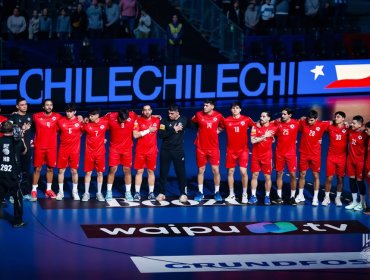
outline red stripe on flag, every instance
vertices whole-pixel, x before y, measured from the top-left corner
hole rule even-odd
[[[337,80],[331,83],[324,88],[351,88],[366,87],[370,87],[370,75],[369,77],[361,79],[349,79]]]

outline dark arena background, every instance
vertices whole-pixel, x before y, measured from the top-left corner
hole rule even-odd
[[[366,124],[370,119],[370,2],[363,0],[325,2],[314,17],[294,14],[291,4],[304,5],[305,1],[271,1],[275,12],[275,20],[267,24],[262,22],[252,31],[245,27],[244,21],[234,17],[230,1],[194,0],[137,0],[136,28],[144,9],[151,18],[151,30],[148,38],[136,38],[122,18],[117,22],[118,30],[113,35],[105,28],[97,39],[89,33],[80,38],[73,36],[65,40],[58,38],[57,17],[63,8],[73,18],[78,2],[86,12],[92,1],[4,1],[0,2],[1,13],[0,92],[1,115],[8,116],[14,112],[17,97],[25,97],[31,114],[42,110],[42,100],[51,98],[54,103],[54,110],[63,114],[66,103],[76,103],[79,114],[85,117],[90,108],[99,106],[104,114],[125,107],[141,115],[142,105],[152,105],[153,114],[167,117],[167,106],[174,103],[180,105],[180,114],[190,119],[197,111],[202,110],[204,99],[216,100],[215,109],[225,117],[231,115],[230,106],[236,100],[242,104],[242,113],[258,122],[261,111],[270,110],[273,119],[280,118],[283,106],[293,109],[293,119],[305,116],[311,110],[317,110],[320,120],[332,120],[335,111],[345,111],[348,124],[354,115],[362,115]],[[287,204],[290,196],[289,173],[284,172],[283,205],[263,206],[264,178],[260,173],[257,191],[258,205],[241,204],[242,187],[238,167],[235,172],[235,191],[237,199],[233,202],[224,201],[229,194],[225,164],[226,144],[225,131],[219,134],[221,157],[221,203],[213,200],[214,184],[210,165],[206,168],[204,189],[205,199],[200,202],[193,200],[198,188],[194,141],[197,131],[194,127],[186,127],[185,145],[188,203],[179,202],[180,192],[173,167],[171,167],[164,202],[146,200],[148,189],[145,171],[141,191],[143,199],[138,203],[125,200],[122,168],[118,169],[113,188],[113,201],[98,202],[95,198],[97,176],[94,172],[90,189],[92,198],[87,203],[71,199],[72,181],[68,169],[64,186],[65,197],[61,202],[45,197],[46,181],[44,168],[40,179],[37,202],[23,201],[24,219],[28,225],[18,229],[12,228],[13,206],[8,196],[0,211],[0,279],[169,279],[368,279],[370,274],[370,215],[344,208],[352,199],[349,187],[349,178],[345,177],[341,208],[334,205],[336,183],[334,179],[330,195],[332,202],[329,206],[323,206],[328,137],[325,132],[322,141],[319,206],[312,206],[313,188],[313,174],[308,171],[304,193],[306,201],[295,206]],[[41,12],[46,7],[53,22],[51,38],[30,40],[28,30],[33,9]],[[170,57],[166,27],[175,13],[184,27],[181,57]],[[17,4],[28,25],[23,34],[16,36],[8,30],[7,21]],[[81,196],[84,191],[83,157],[85,138],[83,134],[78,187]],[[256,10],[261,11],[262,1],[241,1],[237,2],[242,14],[254,4]],[[290,6],[287,21],[280,21],[281,2]],[[272,171],[272,196],[276,194],[276,172]],[[55,170],[52,189],[58,193],[57,170]],[[104,12],[111,5],[102,1],[97,1]],[[155,175],[159,180],[159,155]],[[106,171],[102,191],[106,194]],[[248,192],[249,198],[251,173],[248,166],[249,183]],[[106,143],[108,160],[109,132]]]

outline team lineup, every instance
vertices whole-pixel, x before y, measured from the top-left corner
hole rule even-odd
[[[99,108],[90,109],[86,118],[77,115],[77,107],[73,104],[66,104],[65,117],[53,111],[53,101],[48,99],[43,101],[43,111],[31,115],[27,112],[28,106],[25,99],[19,98],[16,103],[17,111],[7,118],[24,131],[24,141],[28,151],[21,155],[22,189],[23,197],[31,201],[37,201],[40,176],[42,168],[46,164],[46,187],[45,196],[57,200],[64,200],[64,176],[66,168],[70,168],[72,176],[72,196],[74,200],[89,201],[92,172],[96,170],[97,178],[96,200],[103,202],[113,200],[112,189],[116,173],[121,164],[124,175],[124,192],[126,201],[142,201],[141,187],[144,173],[146,169],[149,191],[147,199],[161,201],[166,200],[166,187],[169,170],[172,162],[175,171],[180,193],[179,201],[185,204],[188,200],[184,144],[184,132],[189,127],[196,127],[197,135],[195,141],[198,191],[193,200],[200,201],[204,198],[203,184],[206,166],[209,162],[213,175],[215,201],[223,201],[220,191],[221,178],[220,173],[220,162],[219,133],[226,133],[226,157],[227,179],[229,194],[224,201],[235,201],[234,180],[235,168],[239,166],[242,188],[241,203],[254,205],[258,202],[257,195],[258,178],[261,171],[264,177],[265,193],[262,203],[266,205],[284,203],[282,194],[284,169],[289,173],[290,183],[290,206],[305,202],[304,189],[307,170],[312,171],[314,181],[313,206],[319,206],[318,194],[320,185],[321,151],[322,136],[327,133],[329,140],[326,164],[325,196],[320,205],[326,206],[332,203],[329,196],[333,180],[336,176],[336,196],[333,202],[338,206],[342,206],[343,177],[348,176],[352,202],[344,207],[349,210],[360,211],[370,215],[369,202],[366,204],[366,190],[365,181],[370,184],[370,122],[365,123],[360,115],[354,116],[351,121],[346,122],[346,112],[336,111],[331,121],[318,120],[318,113],[312,110],[299,119],[293,119],[293,111],[289,108],[283,108],[278,119],[272,120],[270,111],[262,111],[259,119],[256,123],[249,117],[241,114],[242,109],[240,103],[234,102],[230,107],[231,115],[227,117],[216,111],[214,100],[205,100],[203,106],[190,120],[180,114],[180,108],[176,105],[169,106],[167,118],[152,114],[151,105],[143,105],[141,115],[127,109],[110,112],[102,116]],[[78,191],[79,167],[81,148],[81,136],[84,132],[86,137],[84,159],[84,191],[81,199]],[[106,134],[109,130],[108,174],[105,197],[103,193],[103,174],[106,170]],[[53,193],[52,187],[54,168],[58,168],[58,194]],[[271,195],[273,168],[276,172],[276,193]],[[159,181],[155,189],[156,181],[155,174],[158,153],[159,155]],[[30,183],[27,175],[31,167],[32,155],[32,147],[34,172]],[[250,193],[248,196],[248,165],[251,172]],[[158,152],[157,136],[163,141]],[[132,166],[137,171],[132,182]],[[0,116],[0,123],[8,119]],[[249,142],[252,147],[250,161]],[[277,145],[273,151],[273,142]],[[134,139],[136,142],[134,154]]]

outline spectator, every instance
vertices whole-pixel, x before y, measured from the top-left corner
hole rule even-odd
[[[105,26],[105,36],[108,38],[116,38],[118,37],[119,29],[119,7],[116,3],[112,3],[112,0],[106,0],[105,3],[106,3],[105,10],[105,21],[106,19]]]
[[[17,40],[22,39],[23,34],[26,29],[26,22],[24,17],[20,15],[20,13],[19,8],[15,7],[13,11],[13,15],[9,16],[7,21],[7,25],[9,33],[9,39],[13,40]]]
[[[44,8],[42,11],[42,15],[39,20],[39,27],[40,29],[39,34],[39,38],[44,40],[47,39],[51,39],[52,37],[52,21],[48,14],[48,9]]]
[[[179,63],[180,61],[181,48],[183,41],[182,43],[183,33],[183,27],[181,23],[179,23],[178,17],[175,13],[172,17],[172,21],[168,24],[167,31],[167,37],[168,55],[171,62],[175,63]]]
[[[38,40],[39,34],[39,30],[40,26],[39,21],[40,21],[38,12],[37,10],[33,10],[32,18],[30,19],[29,24],[28,33],[29,31],[29,36],[28,36],[30,40]]]
[[[235,0],[232,6],[228,11],[227,14],[227,18],[241,27],[245,26],[244,25],[243,20],[244,20],[242,11],[241,11],[238,0]]]
[[[138,6],[136,0],[121,0],[119,4],[121,15],[122,24],[124,29],[124,32],[130,37],[134,36],[133,35],[133,31],[135,27],[135,20],[138,16],[139,12]]]
[[[141,16],[140,16],[137,28],[134,31],[135,37],[138,38],[147,38],[149,37],[151,22],[151,18],[143,9],[141,12]]]
[[[300,28],[304,27],[303,26],[304,11],[305,5],[304,0],[291,0],[290,3],[290,10],[289,14],[290,20],[290,26]]]
[[[103,26],[103,12],[101,6],[99,5],[97,0],[92,0],[92,2],[90,6],[87,10],[88,24],[88,30],[90,38],[96,39],[97,38],[101,38],[102,34]]]
[[[318,21],[318,14],[320,6],[320,0],[305,0],[305,11],[306,27],[309,28],[317,27]]]
[[[60,16],[58,16],[57,21],[56,31],[57,33],[57,37],[62,40],[66,40],[70,38],[71,36],[71,24],[70,17],[67,15],[66,10],[65,8],[62,8],[60,12]]]
[[[289,4],[289,0],[275,0],[274,4],[275,6],[275,15],[276,27],[278,31],[278,34],[281,34],[282,31],[286,31],[286,30],[288,26]]]
[[[71,16],[72,34],[73,39],[82,39],[86,36],[87,24],[87,16],[82,4],[78,4],[76,9],[73,12]]]
[[[264,34],[268,34],[270,32],[269,30],[273,27],[275,14],[275,10],[273,4],[272,6],[271,0],[265,0],[265,4],[262,5],[260,15],[261,13],[261,23],[262,31]]]
[[[256,8],[254,3],[250,3],[245,13],[245,17],[244,20],[246,29],[245,30],[246,35],[256,35],[258,30],[258,26],[260,15]]]

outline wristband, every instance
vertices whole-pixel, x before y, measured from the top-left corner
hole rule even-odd
[[[140,133],[141,137],[142,137],[150,133],[149,129],[145,129],[147,130],[140,131]]]

